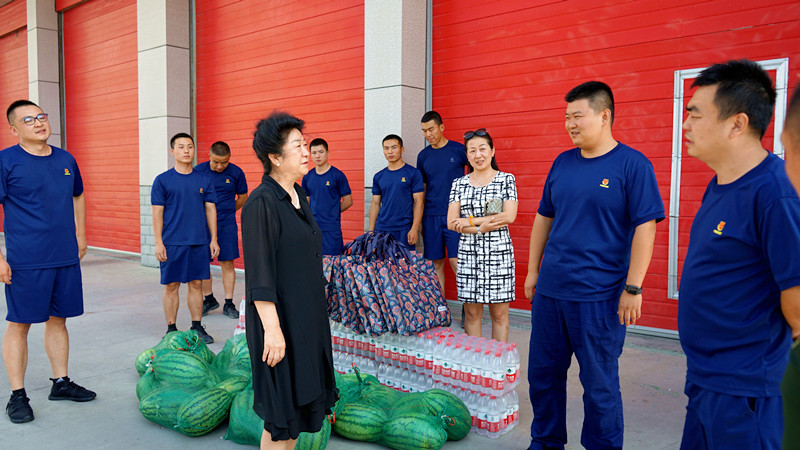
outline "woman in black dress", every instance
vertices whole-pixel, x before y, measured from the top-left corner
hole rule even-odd
[[[322,274],[321,232],[313,217],[305,194],[295,181],[308,172],[308,148],[302,134],[304,122],[286,113],[274,112],[268,117],[260,121],[254,134],[253,147],[264,168],[262,183],[249,195],[241,215],[246,291],[246,335],[251,357],[254,394],[254,411],[265,421],[260,448],[293,448],[300,432],[316,432],[334,405],[337,396],[331,350],[331,343],[324,288],[326,282]]]

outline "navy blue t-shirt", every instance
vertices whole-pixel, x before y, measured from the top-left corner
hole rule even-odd
[[[195,170],[188,174],[181,174],[173,168],[157,176],[151,190],[151,204],[164,206],[163,219],[162,240],[165,245],[198,245],[210,243],[210,237],[205,210],[205,202],[215,203],[214,187],[206,176]]]
[[[4,227],[7,252],[6,259],[12,270],[62,267],[80,263],[76,235],[73,198],[83,194],[82,180],[78,166],[73,156],[64,150],[51,145],[52,153],[46,156],[37,156],[24,151],[19,144],[0,151],[0,198],[4,211]]]
[[[332,165],[324,174],[318,174],[315,169],[310,170],[302,179],[302,188],[310,198],[310,204],[314,218],[322,231],[333,231],[341,229],[341,198],[347,195],[351,195],[351,190],[347,179],[344,173]]]
[[[420,152],[417,158],[417,166],[422,175],[422,179],[426,186],[425,196],[424,215],[446,215],[449,204],[449,196],[453,181],[464,176],[465,172],[465,167],[469,164],[466,155],[465,146],[461,143],[450,140],[443,148],[435,149],[428,145]]]
[[[221,172],[212,171],[208,161],[197,165],[194,169],[210,179],[214,187],[214,193],[216,197],[216,201],[217,221],[218,225],[228,225],[236,223],[235,217],[236,209],[236,195],[242,195],[247,193],[248,191],[245,175],[239,167],[231,163]]]
[[[780,383],[787,364],[792,333],[781,312],[780,292],[800,284],[800,202],[785,173],[783,161],[772,153],[759,165],[732,183],[717,186],[716,177],[709,183],[700,208],[692,224],[688,250],[681,277],[678,322],[681,343],[687,358],[687,380],[705,389],[737,396],[780,396]]]
[[[614,149],[604,155],[593,158],[583,158],[578,147],[561,153],[553,163],[546,180],[538,211],[540,215],[554,219],[546,245],[536,289],[541,294],[562,300],[577,301],[591,301],[604,300],[621,294],[629,267],[631,243],[636,226],[652,220],[664,220],[664,210],[652,164],[643,154],[619,142]]]
[[[372,195],[381,195],[381,207],[377,218],[375,231],[395,231],[409,229],[413,222],[413,193],[425,192],[420,171],[407,163],[399,169],[393,171],[385,168],[376,174],[373,179]]]

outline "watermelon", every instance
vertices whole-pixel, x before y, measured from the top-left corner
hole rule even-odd
[[[295,446],[295,450],[320,450],[325,449],[329,440],[331,433],[331,425],[326,416],[322,422],[322,428],[316,433],[301,432],[298,438]]]
[[[179,389],[175,389],[165,388],[154,391],[147,395],[141,400],[139,408],[143,416],[150,421],[172,429],[175,424],[178,413],[183,403],[189,398],[189,394]]]
[[[135,367],[140,377],[148,370],[148,366],[147,366],[156,352],[156,348],[150,348],[140,353],[137,357],[135,361]]]
[[[208,347],[199,335],[196,330],[187,330],[174,333],[170,333],[169,337],[166,341],[166,347],[176,350],[180,350],[193,353],[204,359],[204,361],[210,364],[213,360],[215,356],[213,352]]]
[[[190,398],[187,402],[183,404],[178,412],[175,426],[178,431],[189,436],[198,436],[206,434],[218,426],[228,415],[231,404],[231,398],[227,391],[216,388],[200,391]]]
[[[243,445],[259,445],[264,427],[264,422],[256,414],[253,410],[254,393],[251,387],[242,391],[235,397],[231,405],[228,428],[224,438]]]
[[[140,401],[146,396],[150,393],[161,387],[160,383],[155,379],[155,375],[152,371],[148,371],[139,379],[136,385],[136,391],[137,397]]]
[[[433,415],[441,418],[444,428],[447,433],[449,440],[459,440],[465,437],[469,433],[471,426],[471,415],[466,405],[456,396],[448,392],[437,389],[433,389],[422,393],[422,399],[429,412]]]
[[[196,355],[188,352],[168,349],[159,349],[150,364],[151,368],[155,374],[156,378],[162,385],[180,387],[189,390],[193,390],[205,386],[208,382],[211,373],[208,366],[203,359]]]
[[[383,432],[384,426],[388,419],[388,413],[383,409],[369,404],[355,403],[347,403],[342,409],[341,413],[337,415],[333,424],[333,430],[339,435],[349,439],[367,442],[376,442],[380,439]]]
[[[236,376],[225,379],[215,386],[224,390],[233,398],[240,392],[244,390],[247,387],[249,379],[245,377]]]
[[[395,416],[389,421],[385,425],[380,441],[384,445],[396,450],[440,449],[447,440],[447,433],[441,426],[439,418],[423,413],[416,413],[408,412],[401,415]]]

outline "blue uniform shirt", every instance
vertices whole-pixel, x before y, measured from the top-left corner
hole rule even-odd
[[[453,181],[465,175],[465,168],[468,164],[464,144],[450,140],[446,145],[439,149],[435,149],[428,145],[419,154],[417,158],[417,165],[426,186],[425,196],[424,215],[446,215],[449,203],[449,196]]]
[[[242,195],[247,193],[248,191],[245,175],[239,167],[231,163],[221,172],[211,171],[209,162],[204,162],[197,165],[194,169],[210,179],[214,187],[214,193],[216,197],[216,201],[217,221],[218,225],[229,224],[235,224],[236,202],[236,195]]]
[[[373,179],[372,195],[381,195],[381,207],[377,218],[375,231],[398,231],[410,228],[413,222],[413,193],[425,192],[420,171],[407,163],[399,169],[393,171],[385,168],[376,174]]]
[[[209,179],[198,171],[194,170],[188,174],[179,173],[173,168],[157,176],[151,190],[151,204],[164,206],[163,219],[162,240],[165,245],[198,245],[210,243],[210,235],[207,223],[205,209],[205,202],[215,203],[214,189]]]
[[[52,153],[46,156],[36,156],[25,151],[18,144],[0,152],[0,198],[4,211],[4,227],[7,251],[6,259],[12,270],[61,267],[79,263],[78,249],[76,236],[73,198],[83,194],[82,178],[74,157],[64,150],[51,145]]]
[[[651,220],[664,220],[664,210],[652,164],[642,153],[620,143],[611,151],[596,158],[583,158],[578,147],[562,153],[554,161],[546,180],[538,211],[540,215],[554,219],[545,249],[536,289],[541,294],[562,300],[579,301],[591,301],[604,300],[621,294],[629,267],[631,242],[636,226]]]
[[[333,231],[341,229],[341,198],[352,193],[348,181],[344,173],[332,165],[324,174],[318,174],[315,169],[310,170],[302,179],[302,188],[310,198],[310,204],[313,215],[318,225],[322,231]]]
[[[717,186],[716,177],[709,183],[700,208],[692,224],[688,250],[681,277],[678,322],[681,343],[687,358],[687,381],[709,390],[735,396],[780,396],[780,382],[787,364],[792,334],[781,313],[780,298],[781,291],[800,284],[800,202],[784,171],[784,162],[772,153],[759,165],[732,183]]]

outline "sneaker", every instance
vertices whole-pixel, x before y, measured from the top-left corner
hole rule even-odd
[[[205,330],[204,326],[200,325],[202,326],[196,327],[197,328],[193,327],[191,329],[196,331],[206,344],[210,344],[214,342],[214,341],[213,337],[208,334]]]
[[[229,304],[225,304],[223,308],[223,315],[227,316],[234,319],[238,319],[240,315],[239,312],[233,304]]]
[[[12,423],[23,423],[32,421],[34,417],[32,409],[29,403],[29,398],[24,394],[12,394],[6,408],[9,418]]]
[[[209,300],[207,302],[204,298],[203,305],[202,315],[205,316],[211,311],[219,308],[219,303],[216,299],[212,294]]]
[[[51,400],[70,400],[78,402],[84,402],[93,400],[96,396],[95,392],[86,389],[70,380],[69,377],[63,377],[63,382],[56,382],[56,379],[50,379],[54,382],[48,399]]]

